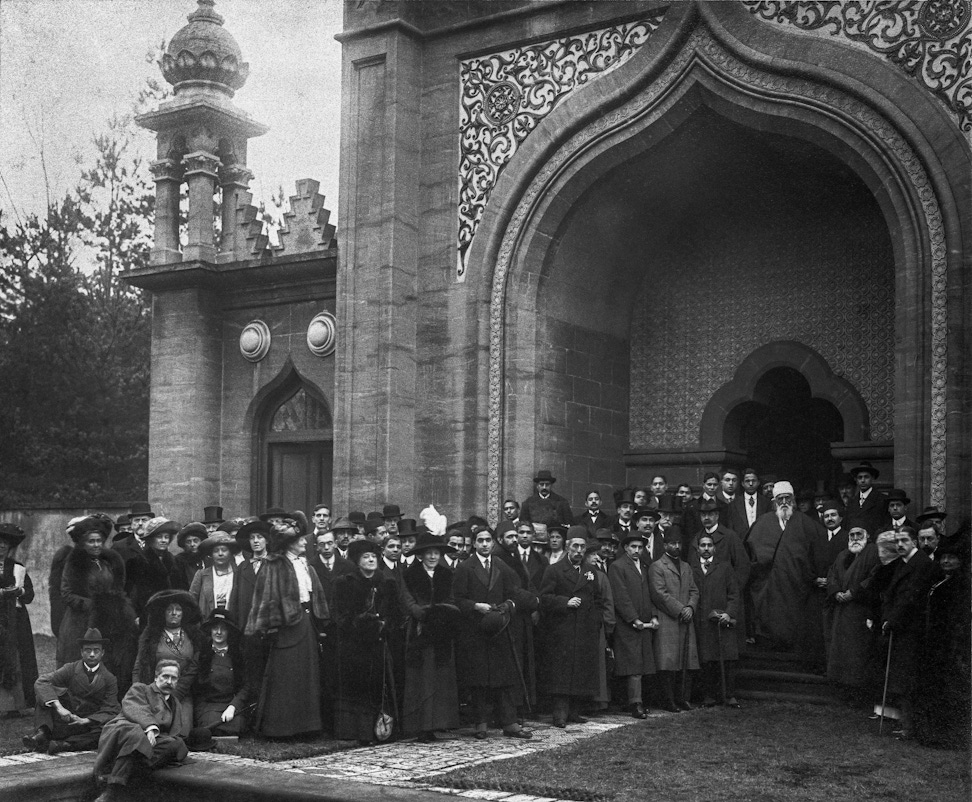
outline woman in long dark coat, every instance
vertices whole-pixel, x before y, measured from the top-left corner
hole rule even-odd
[[[249,637],[262,638],[265,657],[254,729],[261,735],[278,738],[320,731],[322,726],[320,707],[321,692],[318,637],[330,618],[324,590],[316,573],[305,561],[307,521],[302,512],[296,511],[269,533],[267,559],[259,570],[251,609],[245,633]]]
[[[89,628],[98,628],[110,643],[104,657],[104,666],[117,678],[120,697],[128,690],[136,652],[137,630],[134,608],[124,592],[125,572],[123,559],[115,550],[105,548],[105,541],[112,528],[110,520],[101,516],[89,516],[69,526],[68,533],[75,544],[65,563],[61,579],[60,592],[65,611],[57,636],[57,666],[76,660],[78,655],[78,642]]]
[[[171,538],[180,531],[179,523],[160,517],[154,517],[146,525],[145,546],[142,559],[131,560],[129,563],[131,575],[127,576],[127,583],[139,621],[140,627],[144,628],[146,622],[144,617],[146,604],[155,594],[163,590],[180,587],[180,580],[174,557],[168,550]]]
[[[207,538],[208,534],[206,526],[198,522],[192,522],[183,527],[177,534],[177,544],[181,550],[174,558],[175,570],[173,587],[189,590],[197,572],[205,566],[203,556],[199,551],[200,544]]]
[[[334,612],[338,636],[338,684],[335,701],[335,737],[369,743],[376,739],[375,724],[382,713],[393,715],[396,709],[395,688],[391,657],[386,642],[386,628],[394,618],[399,604],[398,589],[395,580],[378,570],[379,547],[370,541],[360,540],[349,544],[348,557],[357,570],[336,579],[334,589]]]
[[[33,601],[34,594],[32,584],[23,564],[14,560],[9,554],[26,538],[23,530],[15,524],[2,522],[0,526],[0,564],[2,568],[0,575],[0,717],[16,716],[22,708],[34,705],[34,683],[38,675],[31,627],[26,605]]]
[[[194,707],[194,726],[207,728],[213,735],[222,736],[239,735],[245,728],[244,710],[250,691],[247,681],[247,673],[241,645],[241,634],[228,610],[217,608],[202,625],[202,629],[208,636],[203,646],[199,661],[199,669],[193,689]]]
[[[403,574],[403,602],[409,617],[406,636],[404,697],[402,701],[402,728],[405,735],[419,734],[420,742],[436,741],[435,731],[459,728],[458,699],[453,638],[461,616],[455,604],[452,589],[453,571],[440,564],[441,554],[457,551],[431,534],[421,533],[413,550],[416,558]]]

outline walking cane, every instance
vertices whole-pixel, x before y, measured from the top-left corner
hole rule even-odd
[[[686,699],[687,683],[688,660],[689,646],[689,638],[691,631],[690,622],[681,622],[685,629],[685,633],[682,648],[681,671],[681,688],[680,697],[683,703],[689,701]]]
[[[267,691],[269,686],[270,678],[271,655],[278,636],[277,633],[268,634],[265,642],[266,656],[264,663],[264,670],[259,699],[255,717],[254,728],[258,733],[262,726],[266,704]]]
[[[719,619],[715,619],[714,623],[717,629],[717,635],[720,675],[721,691],[722,701],[724,705],[727,701],[725,668],[724,661],[724,650],[722,638],[722,632],[723,628]]]
[[[883,725],[888,686],[893,640],[893,631],[889,631],[889,636],[885,674],[881,707],[879,725],[879,735],[883,734]]]
[[[508,641],[523,693],[524,699],[528,713],[532,713],[532,709],[528,691],[524,676],[513,640],[509,624],[505,628]]]

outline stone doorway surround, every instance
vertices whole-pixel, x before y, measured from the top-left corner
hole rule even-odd
[[[949,326],[950,317],[967,325],[969,310],[963,306],[962,241],[968,239],[970,222],[960,214],[958,190],[968,186],[969,160],[959,127],[930,95],[889,66],[859,52],[819,38],[786,36],[757,20],[736,3],[673,4],[646,44],[622,66],[599,79],[596,88],[581,88],[552,112],[520,147],[495,186],[470,249],[466,282],[478,282],[478,297],[489,297],[489,317],[481,329],[488,346],[487,474],[489,515],[495,520],[504,488],[529,485],[529,474],[546,455],[538,450],[535,434],[538,282],[550,245],[574,200],[602,174],[676,130],[685,99],[705,104],[743,124],[813,142],[846,163],[872,191],[888,224],[895,262],[895,484],[909,488],[924,503],[969,506],[968,419],[962,411],[969,380],[961,325]]]

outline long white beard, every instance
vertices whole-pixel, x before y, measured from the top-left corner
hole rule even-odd
[[[857,554],[861,552],[865,546],[865,542],[855,541],[851,541],[848,546],[850,552]]]
[[[783,524],[787,523],[791,519],[793,512],[792,507],[778,507],[776,511],[777,515],[779,521]]]

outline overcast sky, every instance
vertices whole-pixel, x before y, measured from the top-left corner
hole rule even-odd
[[[150,74],[162,79],[157,66],[147,63],[144,56],[186,24],[186,16],[196,8],[195,0],[0,0],[0,204],[6,220],[17,212],[41,212],[45,203],[42,152],[54,199],[76,184],[82,166],[91,162],[93,136],[103,131],[110,116],[129,113],[137,92]],[[281,185],[289,196],[297,178],[318,179],[334,222],[337,211],[340,121],[340,45],[332,37],[341,30],[342,0],[217,0],[216,7],[250,65],[250,79],[235,95],[234,103],[271,128],[268,134],[250,141],[248,165],[256,176],[250,187],[256,198],[267,198]],[[148,159],[154,158],[154,139],[145,131],[139,144]]]

